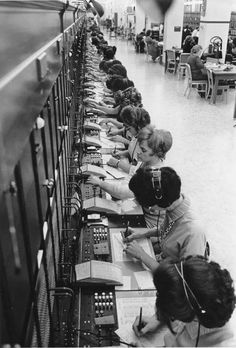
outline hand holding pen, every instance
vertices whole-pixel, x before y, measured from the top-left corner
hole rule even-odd
[[[120,155],[119,150],[118,152],[116,147],[115,145],[113,152],[112,150],[112,156],[117,159],[120,159]]]
[[[121,235],[122,235],[123,242],[128,242],[128,239],[127,239],[132,233],[131,229],[130,231],[129,228],[129,221],[127,221],[126,227],[125,231],[121,231]]]
[[[138,336],[139,337],[144,335],[148,333],[157,333],[158,331],[162,326],[162,325],[158,319],[157,320],[155,313],[152,317],[144,316],[142,315],[141,306],[140,311],[141,315],[137,316],[133,325],[133,329],[137,337]],[[141,321],[140,319],[141,316]]]

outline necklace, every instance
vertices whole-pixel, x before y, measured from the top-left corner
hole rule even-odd
[[[177,220],[173,220],[172,222],[171,220],[165,229],[163,228],[164,226],[163,227],[164,223],[161,227],[160,230],[159,234],[160,233],[159,237],[161,242],[162,241],[163,241],[170,232],[171,231],[173,226],[176,221]]]

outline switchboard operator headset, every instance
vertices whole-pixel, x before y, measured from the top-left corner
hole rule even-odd
[[[201,316],[206,314],[206,310],[202,308],[202,307],[197,298],[194,294],[184,277],[183,264],[182,260],[180,263],[180,270],[177,265],[178,264],[174,264],[176,270],[182,280],[183,287],[186,299],[188,303],[190,308],[192,309],[196,316],[198,320],[198,329],[196,341],[195,346],[196,348],[198,345],[200,334],[200,325],[201,327],[200,318]],[[191,303],[189,295],[190,294],[193,301]]]
[[[180,264],[180,270],[176,264],[174,264],[175,267],[177,272],[182,280],[183,286],[184,291],[186,299],[190,307],[193,311],[198,319],[198,329],[195,347],[199,346],[198,345],[200,334],[200,321],[199,317],[205,314],[206,314],[206,310],[202,308],[202,307],[187,282],[184,277],[183,264],[182,260]],[[155,197],[158,200],[162,199],[163,195],[161,184],[161,170],[159,169],[151,169],[152,177],[152,183],[154,191]],[[190,300],[189,294],[190,294],[192,299],[194,303],[193,304]],[[158,215],[158,219],[159,221],[159,217]]]

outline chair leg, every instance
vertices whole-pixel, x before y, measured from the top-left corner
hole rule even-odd
[[[193,87],[189,86],[187,97],[187,100],[190,96],[190,95],[192,88]]]
[[[189,84],[188,84],[185,90],[184,95],[185,96],[186,94],[187,98],[188,98],[190,94],[190,90],[191,88]]]

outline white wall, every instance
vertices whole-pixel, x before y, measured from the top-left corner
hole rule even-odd
[[[164,27],[164,50],[168,49],[172,49],[173,46],[181,47],[182,32],[183,24],[184,5],[184,1],[182,0],[175,0],[172,5],[167,12],[165,16]],[[174,31],[175,26],[176,27],[181,27],[179,31]]]
[[[129,6],[133,7],[136,3],[136,0],[99,0],[104,9],[104,16],[101,18],[104,19],[108,18],[113,19],[115,11],[116,12],[118,13],[118,26],[122,25],[126,26],[127,22],[127,13],[126,11]]]
[[[223,39],[222,50],[222,61],[226,60],[225,59],[226,49],[228,37],[229,25],[230,18],[231,12],[236,10],[236,0],[207,0],[206,12],[204,17],[202,16],[201,18],[199,36],[199,44],[204,48],[202,49],[207,51],[207,48],[210,43],[210,39],[214,36],[219,36]]]
[[[137,29],[136,31],[137,33],[141,32],[144,27],[145,23],[145,16],[147,16],[147,25],[146,29],[150,29],[151,27],[151,23],[163,23],[163,16],[155,0],[136,0],[136,17]]]

